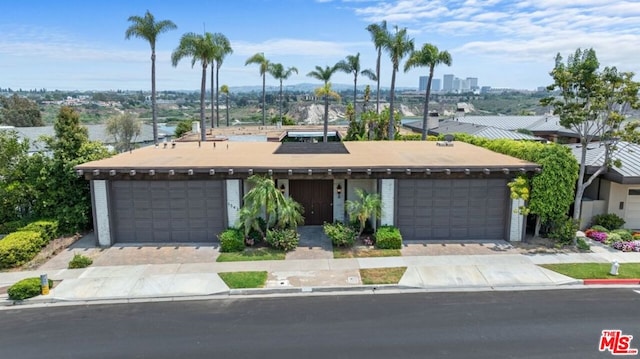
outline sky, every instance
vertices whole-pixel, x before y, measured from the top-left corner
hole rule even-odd
[[[77,1],[73,0],[0,1],[0,88],[80,90],[150,90],[150,46],[145,40],[137,38],[126,40],[124,35],[132,15],[143,16],[148,9],[158,20],[172,20],[178,29],[160,34],[157,40],[157,90],[199,90],[202,67],[191,67],[191,59],[184,59],[175,67],[171,66],[170,56],[184,33],[220,32],[229,38],[234,52],[225,59],[220,71],[220,83],[230,86],[260,86],[262,81],[257,64],[245,65],[245,60],[260,51],[272,62],[296,67],[299,73],[286,80],[285,85],[318,82],[306,75],[317,66],[331,66],[348,56],[360,53],[361,69],[375,69],[376,52],[366,26],[386,20],[389,28],[406,28],[418,49],[428,42],[451,53],[453,61],[450,67],[443,65],[436,68],[434,78],[453,73],[458,78],[477,77],[479,86],[498,88],[531,89],[551,84],[550,72],[558,52],[565,58],[579,48],[594,48],[602,66],[615,66],[622,71],[640,72],[640,0],[380,0],[188,0],[174,1],[146,0]],[[428,68],[416,68],[404,73],[404,60],[395,82],[398,87],[418,87],[418,77],[428,74]],[[381,87],[390,87],[392,67],[388,55],[383,53]],[[333,84],[353,84],[353,75],[337,72],[332,78]],[[267,86],[277,86],[279,82],[267,75]],[[360,75],[358,85],[375,84]]]

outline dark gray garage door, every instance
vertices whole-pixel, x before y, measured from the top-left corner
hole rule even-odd
[[[223,195],[223,181],[218,180],[204,181],[131,181],[115,181],[111,184],[113,223],[114,227],[115,241],[121,243],[150,243],[199,242],[208,242],[217,241],[216,235],[223,230],[225,213]]]
[[[397,222],[404,239],[411,240],[445,240],[504,239],[508,201],[508,188],[504,179],[457,179],[447,180],[443,179],[425,180],[403,179],[398,181]]]

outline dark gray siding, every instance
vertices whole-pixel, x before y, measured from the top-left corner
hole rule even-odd
[[[397,224],[405,240],[442,240],[505,239],[506,214],[509,203],[508,198],[508,188],[504,179],[399,179],[398,184],[397,213]]]
[[[111,182],[112,213],[115,241],[119,243],[167,243],[190,242],[210,242],[217,241],[216,235],[224,229],[224,220],[225,212],[223,187],[224,181],[219,180],[161,181],[130,180]]]

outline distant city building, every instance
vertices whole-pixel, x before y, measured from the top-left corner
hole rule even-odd
[[[478,84],[478,78],[474,77],[468,77],[466,80],[468,81],[470,90],[474,91],[479,89]]]
[[[437,92],[441,90],[441,79],[436,79],[435,77],[432,81],[431,88],[432,91]]]
[[[428,80],[428,76],[420,76],[419,78],[419,82],[418,91],[422,92],[425,91],[426,91]]]
[[[443,76],[443,91],[447,92],[451,92],[454,88],[453,84],[454,80],[454,75],[452,74],[447,74]]]
[[[457,77],[454,77],[451,90],[453,92],[459,92],[459,91],[461,88],[461,79]]]

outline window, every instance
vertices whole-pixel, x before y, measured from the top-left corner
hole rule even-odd
[[[640,189],[629,189],[628,194],[628,195],[633,196],[640,196]]]

